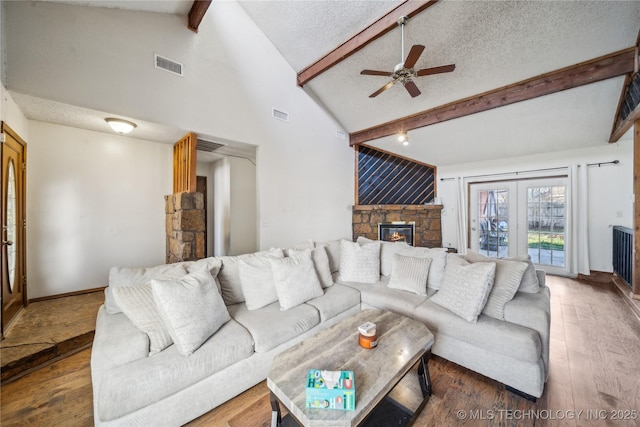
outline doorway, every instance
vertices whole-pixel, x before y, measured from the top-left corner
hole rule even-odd
[[[1,149],[2,155],[1,180],[1,199],[0,204],[2,224],[2,238],[1,287],[2,307],[1,323],[3,336],[9,324],[27,303],[26,280],[26,219],[25,212],[26,188],[25,184],[26,172],[26,144],[6,123],[2,122],[2,140]]]
[[[568,184],[566,176],[551,178],[527,179],[512,181],[500,181],[470,184],[469,191],[470,248],[484,256],[500,258],[527,255],[531,257],[532,262],[549,273],[567,274],[567,231],[566,205],[568,201]]]

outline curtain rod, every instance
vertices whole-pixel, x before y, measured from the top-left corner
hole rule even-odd
[[[477,178],[491,176],[514,175],[528,173],[550,171],[567,169],[569,167],[564,167],[544,168],[521,171],[509,172],[490,174],[477,175],[464,177],[465,178]],[[587,164],[588,167],[592,166],[596,166],[600,167],[604,165],[616,165],[621,162],[618,160],[615,160],[606,162],[591,163]],[[456,178],[441,178],[440,181],[448,181],[453,180]]]

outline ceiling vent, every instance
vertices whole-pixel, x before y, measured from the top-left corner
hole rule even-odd
[[[336,130],[336,137],[341,140],[345,140],[346,138],[346,133],[340,130]]]
[[[171,73],[182,77],[184,75],[183,70],[184,66],[180,63],[167,58],[161,56],[157,54],[154,54],[154,63],[155,67]]]
[[[289,121],[289,113],[273,108],[272,111],[272,116],[273,118],[287,122]]]
[[[197,139],[197,142],[196,149],[200,151],[208,152],[212,152],[217,150],[225,146],[225,144],[218,143],[210,141],[203,140],[201,139]]]

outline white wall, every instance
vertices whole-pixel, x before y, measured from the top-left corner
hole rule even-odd
[[[353,151],[344,140],[336,139],[336,130],[342,127],[296,85],[296,74],[236,2],[213,2],[197,35],[186,28],[184,17],[40,2],[12,2],[6,5],[5,22],[7,29],[8,88],[19,92],[186,129],[225,139],[258,145],[256,178],[258,182],[259,247],[282,246],[308,238],[320,240],[330,239],[351,234],[351,206],[353,202]],[[184,63],[185,76],[181,78],[154,68],[152,64],[154,52]],[[290,122],[277,121],[270,116],[273,106],[290,113]]]
[[[27,250],[29,299],[92,288],[106,285],[110,266],[150,266],[164,263],[166,245],[164,196],[172,192],[172,146],[111,134],[89,131],[30,120],[29,125],[27,187]]]
[[[235,255],[254,252],[258,249],[257,222],[258,221],[257,206],[256,166],[250,161],[246,159],[232,157],[228,159],[230,166],[230,232],[230,242],[229,255]]]
[[[230,164],[228,158],[216,161],[212,164],[211,168],[213,179],[213,189],[214,205],[212,218],[209,222],[212,226],[214,243],[213,252],[213,256],[220,256],[229,254],[230,246],[230,218],[231,212],[230,179],[231,175],[230,170]]]
[[[28,121],[9,93],[0,80],[0,121],[6,122],[13,131],[14,131],[28,144],[29,140]]]
[[[444,206],[442,214],[443,245],[447,246],[458,247],[456,218],[457,218],[455,181],[446,179],[458,176],[468,177],[477,175],[494,174],[545,168],[564,167],[574,163],[595,163],[619,160],[621,164],[588,168],[589,189],[589,250],[591,270],[612,272],[611,246],[612,234],[611,225],[618,225],[632,227],[633,213],[633,141],[628,139],[615,144],[603,144],[602,146],[561,152],[485,162],[438,167],[438,180],[444,177],[445,181],[438,181],[438,196],[442,198]]]

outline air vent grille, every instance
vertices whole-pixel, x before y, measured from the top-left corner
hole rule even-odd
[[[154,61],[155,67],[179,76],[183,76],[184,66],[180,63],[154,53]]]
[[[211,152],[215,151],[225,146],[225,144],[218,143],[210,141],[203,140],[201,139],[197,139],[197,144],[196,149],[200,151]]]
[[[287,122],[289,121],[289,113],[280,110],[275,108],[273,108],[272,112],[272,116],[273,118]]]
[[[340,130],[336,130],[336,137],[341,140],[345,140],[346,138],[346,133]]]

